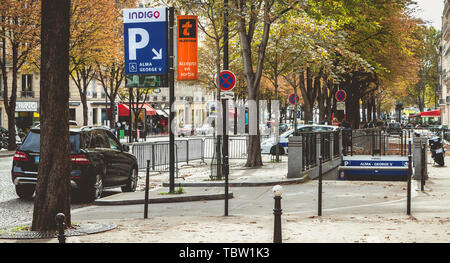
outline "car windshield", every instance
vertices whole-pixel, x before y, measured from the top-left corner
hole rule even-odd
[[[25,140],[18,150],[23,151],[34,152],[39,153],[40,151],[40,132],[38,131],[31,131],[27,136]],[[80,150],[80,134],[78,133],[70,133],[70,141],[71,153],[78,153]]]

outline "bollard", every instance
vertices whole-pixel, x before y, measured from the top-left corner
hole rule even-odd
[[[273,208],[274,214],[274,228],[273,243],[282,243],[282,239],[281,220],[282,211],[281,206],[281,201],[282,197],[281,196],[283,192],[283,188],[279,185],[277,185],[273,187],[273,191],[275,203],[274,210]]]
[[[146,177],[145,195],[144,215],[145,220],[147,217],[148,219],[148,211],[149,193],[149,172],[150,160],[147,160]]]
[[[422,193],[424,191],[425,179],[425,170],[426,162],[425,164],[426,145],[422,143],[421,156],[421,189]]]
[[[319,159],[319,172],[318,189],[318,216],[322,216],[322,156],[320,156]]]
[[[65,215],[62,213],[58,213],[55,218],[57,225],[58,233],[58,237],[59,243],[65,243],[65,239],[64,228]]]
[[[411,186],[412,168],[412,158],[411,153],[408,157],[408,166],[407,183],[407,215],[411,215]]]

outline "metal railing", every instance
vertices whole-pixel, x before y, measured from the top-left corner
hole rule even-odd
[[[321,157],[323,162],[326,162],[340,156],[340,139],[341,129],[336,131],[330,131],[308,132],[303,132],[298,134],[302,139],[302,170],[304,171],[318,166],[319,158]]]

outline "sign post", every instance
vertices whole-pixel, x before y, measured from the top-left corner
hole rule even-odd
[[[337,119],[338,117],[339,121],[343,120],[344,119],[345,105],[345,100],[347,96],[346,92],[343,90],[338,90],[335,95],[336,101]]]
[[[219,85],[222,92],[221,94],[222,104],[223,129],[223,147],[222,151],[223,155],[223,160],[222,173],[225,178],[225,216],[228,216],[228,176],[229,172],[228,165],[228,137],[227,133],[228,107],[228,97],[230,96],[231,90],[235,87],[236,83],[236,77],[234,73],[228,70],[222,70],[219,75]]]
[[[169,103],[171,108],[169,116],[169,174],[170,184],[169,191],[174,192],[175,159],[174,136],[172,126],[174,115],[173,108],[174,100],[174,38],[173,34],[174,26],[174,8],[159,7],[157,8],[143,8],[123,9],[124,31],[124,45],[125,65],[126,85],[129,89],[130,103],[130,126],[129,130],[131,136],[132,126],[131,109],[132,105],[131,101],[133,88],[150,88],[169,87]]]

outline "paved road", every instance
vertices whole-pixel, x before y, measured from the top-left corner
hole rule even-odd
[[[379,214],[381,209],[386,213],[406,213],[406,182],[355,182],[326,180],[323,185],[323,214],[368,214],[375,213],[374,207]],[[229,215],[258,216],[271,215],[273,211],[273,200],[272,187],[233,187],[229,190],[233,192],[234,198],[229,200]],[[181,203],[149,204],[149,215],[156,217],[180,217],[181,223],[183,216],[219,216],[224,214],[224,200],[204,201]],[[282,203],[283,214],[300,214],[308,216],[317,215],[317,180],[303,184],[291,185],[285,185]],[[97,220],[143,218],[144,205],[127,205],[123,206],[91,206],[74,211],[71,217],[75,220]],[[185,190],[189,192],[188,186]]]
[[[16,196],[14,185],[11,180],[11,173],[12,157],[4,157],[0,159],[0,229],[8,226],[20,224],[24,222],[31,221],[33,208],[33,201],[27,201],[21,200]]]
[[[15,187],[11,180],[11,175],[12,157],[2,157],[0,160],[0,229],[13,226],[21,225],[32,221],[34,200],[25,200],[19,199],[15,191]],[[71,209],[76,209],[87,205],[83,204],[74,202]],[[114,189],[106,192],[106,195],[116,193],[120,191],[120,187],[118,190]]]

